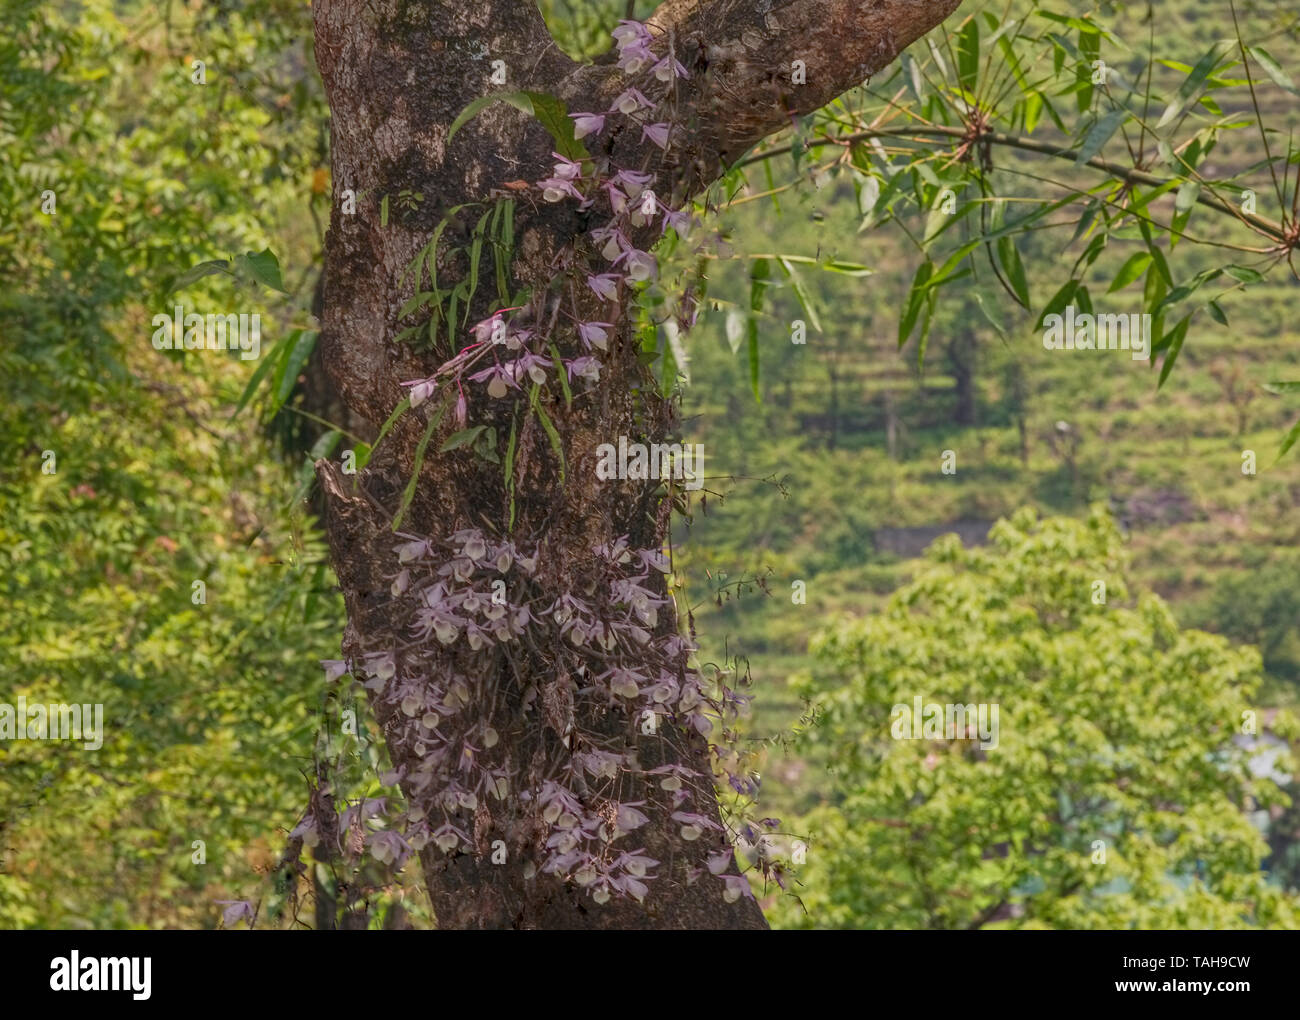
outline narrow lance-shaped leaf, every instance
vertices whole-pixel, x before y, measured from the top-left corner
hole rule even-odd
[[[1145,272],[1152,261],[1152,254],[1148,251],[1141,251],[1133,254],[1123,263],[1108,289],[1108,293],[1112,293],[1122,289],[1135,281]]]
[[[374,442],[362,451],[358,447],[357,462],[357,469],[362,470],[384,438],[403,414],[410,409],[410,397],[405,397],[396,407],[382,426],[380,431]]]
[[[1071,279],[1063,284],[1044,307],[1035,326],[1035,331],[1043,328],[1045,321],[1048,316],[1061,314],[1072,299],[1079,285],[1077,280]]]
[[[1277,61],[1268,52],[1259,46],[1249,46],[1246,51],[1254,58],[1273,81],[1285,90],[1294,94],[1300,94],[1294,82]]]
[[[277,366],[287,353],[288,348],[295,339],[296,334],[292,333],[276,343],[272,349],[263,354],[260,363],[249,380],[231,416],[232,419],[243,410],[265,377]]]
[[[820,333],[822,329],[819,316],[813,299],[804,282],[788,258],[783,256],[779,259],[781,266],[791,283],[798,300],[808,318],[811,325]]]
[[[756,402],[761,403],[761,393],[759,383],[759,351],[757,315],[761,310],[770,272],[768,259],[757,259],[751,268],[750,314],[747,321],[747,339],[749,371],[751,386]]]
[[[1013,237],[1005,236],[998,240],[997,250],[999,258],[1011,288],[1020,304],[1027,310],[1030,306],[1030,294],[1025,269]]]
[[[419,479],[428,443],[436,430],[447,407],[446,400],[429,421],[416,448],[411,476],[404,490],[400,505],[391,526],[393,531],[397,531],[406,511],[412,503]]]
[[[1189,314],[1182,319],[1173,329],[1169,343],[1167,344],[1168,350],[1162,365],[1157,388],[1162,388],[1165,382],[1172,371],[1182,347],[1190,324],[1191,315]]]
[[[297,334],[297,339],[287,348],[287,352],[276,370],[272,385],[272,398],[270,409],[272,413],[278,411],[284,404],[292,392],[299,374],[314,348],[318,334],[313,330],[299,330]]]
[[[961,86],[971,93],[975,93],[979,69],[980,30],[977,18],[972,16],[963,28],[958,37],[956,50],[958,69],[958,76]]]
[[[450,436],[439,448],[439,453],[446,453],[471,443],[487,430],[488,426],[484,425],[476,425],[459,431]]]
[[[566,462],[561,439],[555,427],[538,398],[539,389],[538,385],[534,383],[530,395],[530,402],[533,409],[537,414],[540,422],[549,439],[551,446],[559,461],[559,470],[561,486],[565,483],[566,471]]]
[[[1184,81],[1174,99],[1169,103],[1157,124],[1157,129],[1162,128],[1179,116],[1185,108],[1193,95],[1199,91],[1214,68],[1218,64],[1224,43],[1216,43],[1198,62]]]
[[[1300,438],[1300,421],[1297,421],[1284,438],[1279,448],[1278,457],[1279,461],[1291,449]]]
[[[920,314],[926,291],[926,287],[934,272],[934,263],[927,259],[918,268],[911,286],[903,314],[900,318],[898,334],[898,345],[900,349],[905,345],[913,330]]]
[[[1076,164],[1082,165],[1086,163],[1100,152],[1105,144],[1131,115],[1128,110],[1120,108],[1111,111],[1096,120],[1086,134],[1076,156]]]

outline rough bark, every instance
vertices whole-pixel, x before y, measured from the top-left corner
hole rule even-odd
[[[393,341],[410,287],[398,282],[450,207],[503,194],[520,195],[512,276],[521,285],[544,286],[589,226],[574,203],[542,204],[504,186],[548,176],[553,142],[542,126],[505,104],[488,108],[447,143],[448,126],[468,103],[490,90],[491,60],[505,60],[511,88],[551,92],[574,110],[604,110],[625,85],[611,59],[578,66],[556,47],[534,5],[513,0],[315,0],[316,55],[331,107],[334,211],[327,241],[321,352],[330,375],[348,409],[378,428],[404,396],[400,381],[427,377],[458,348],[426,350]],[[709,184],[750,145],[867,78],[954,9],[960,0],[810,0],[782,3],[771,0],[668,0],[649,21],[665,53],[669,45],[693,73],[678,102],[684,141],[663,154],[630,132],[603,135],[599,156],[653,173],[655,193],[678,202]],[[599,385],[568,407],[558,400],[546,406],[563,439],[568,485],[558,484],[559,463],[533,417],[517,415],[518,397],[472,401],[472,422],[521,427],[515,476],[517,518],[511,531],[501,468],[463,455],[428,456],[402,531],[442,537],[471,526],[506,535],[539,550],[536,583],[559,594],[580,583],[594,547],[625,535],[640,549],[662,544],[671,507],[643,482],[594,482],[595,448],[624,434],[659,443],[676,427],[671,405],[655,396],[629,336],[611,342]],[[479,853],[421,851],[423,873],[440,927],[593,928],[761,928],[766,924],[752,899],[725,903],[716,882],[690,881],[713,846],[680,841],[665,798],[655,789],[636,789],[624,799],[644,799],[651,819],[634,840],[662,864],[644,903],[615,899],[600,907],[571,885],[529,874],[526,866],[541,834],[501,805],[481,802],[470,820]],[[326,461],[317,466],[326,497],[326,528],[348,615],[343,652],[351,658],[393,650],[407,643],[391,583],[398,570],[391,525],[427,419],[425,406],[401,419],[359,478],[347,478]],[[545,760],[567,753],[564,735],[523,714],[525,693],[554,694],[559,662],[539,652],[500,663],[499,700],[475,709],[490,717],[525,784]],[[682,763],[710,775],[705,739],[670,727],[643,738],[613,712],[586,711],[580,724],[626,746],[643,768]],[[408,780],[420,763],[412,720],[377,706],[393,765],[405,768],[404,793],[418,799]],[[380,199],[405,190],[425,196],[417,209],[390,207],[388,224],[380,226]],[[507,865],[491,864],[486,850],[498,838],[511,848]],[[719,818],[713,792],[701,788],[697,810]],[[673,613],[660,613],[655,641],[676,631]],[[344,188],[360,195],[354,216],[339,213]],[[807,63],[807,85],[789,85],[794,59]],[[466,272],[463,260],[439,266],[440,281]],[[467,225],[452,220],[445,237],[463,242]],[[431,450],[456,427],[449,414],[435,435]],[[485,317],[486,306],[472,308],[471,321]]]

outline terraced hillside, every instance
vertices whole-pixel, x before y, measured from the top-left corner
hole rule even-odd
[[[987,523],[1023,505],[1080,516],[1092,502],[1108,500],[1130,536],[1135,580],[1170,600],[1183,622],[1262,645],[1271,704],[1294,704],[1300,696],[1300,554],[1300,455],[1276,460],[1281,438],[1300,415],[1300,400],[1268,394],[1265,382],[1300,378],[1300,350],[1293,324],[1300,289],[1284,270],[1255,286],[1217,285],[1227,326],[1198,313],[1167,383],[1156,385],[1163,358],[1136,362],[1125,351],[1045,351],[1034,315],[1020,310],[987,269],[941,300],[923,366],[918,369],[915,339],[899,351],[896,325],[919,257],[892,223],[862,233],[849,185],[837,177],[815,187],[805,161],[801,186],[784,190],[797,177],[787,157],[774,159],[770,182],[758,166],[723,215],[738,256],[713,268],[708,295],[716,302],[694,335],[685,405],[687,438],[704,444],[710,489],[677,560],[708,658],[747,657],[757,683],[752,733],[761,740],[796,728],[803,707],[785,691],[788,678],[807,666],[808,637],[838,613],[870,613],[909,573],[912,556],[938,531],[953,529],[977,538]],[[800,274],[821,321],[802,345],[790,342],[792,320],[808,318],[790,287],[776,283],[761,320],[761,404],[753,398],[748,364],[727,313],[748,307],[748,266],[774,251],[833,257],[870,266],[873,276],[852,277],[808,269]],[[1070,242],[1081,207],[1069,207],[1021,244],[1036,311],[1046,303],[1087,241]],[[1158,8],[1157,52],[1189,66],[1232,25],[1225,6],[1183,3]],[[805,809],[818,799],[817,765],[773,747],[762,797],[773,812]],[[1267,171],[1247,172],[1263,155],[1257,130],[1228,131],[1211,157],[1215,173],[1243,173],[1240,184],[1257,189],[1259,213],[1277,216]],[[1001,149],[994,154],[1007,187],[1032,202],[1060,194],[1022,175],[1044,173],[1097,183],[1067,161]],[[1105,293],[1119,268],[1142,244],[1114,242],[1092,268],[1098,311],[1139,312],[1141,284]],[[1183,244],[1166,253],[1176,278],[1231,261],[1257,265],[1261,257],[1212,246]],[[1264,15],[1242,23],[1287,68],[1297,68],[1295,39]],[[1252,238],[1229,219],[1198,208],[1186,229],[1197,236],[1243,246]],[[1266,122],[1282,127],[1294,123],[1300,108],[1295,96],[1264,80],[1257,91]],[[1145,47],[1147,28],[1134,8],[1120,37]],[[1171,66],[1157,88],[1175,89],[1185,72]],[[1243,474],[1244,451],[1254,451],[1258,473]],[[791,602],[795,581],[806,584],[806,605]],[[1152,207],[1161,218],[1172,214],[1172,194]],[[955,454],[955,474],[943,473],[944,450]]]

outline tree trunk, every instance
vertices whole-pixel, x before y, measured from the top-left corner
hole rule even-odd
[[[325,527],[347,610],[344,658],[365,683],[410,812],[405,821],[441,928],[765,928],[757,903],[709,870],[729,844],[713,787],[714,765],[692,693],[703,682],[689,668],[664,574],[653,556],[663,545],[674,498],[657,479],[596,480],[599,445],[670,442],[677,420],[638,356],[640,347],[624,314],[600,359],[600,381],[566,398],[556,380],[493,397],[480,385],[445,378],[437,394],[399,418],[359,476],[346,476],[330,461],[317,464],[326,501]],[[560,276],[609,271],[584,235],[610,215],[607,203],[585,212],[576,201],[542,202],[533,183],[551,176],[553,138],[538,122],[505,103],[489,106],[448,141],[449,126],[470,102],[491,91],[524,89],[559,97],[570,111],[605,111],[628,83],[611,58],[578,66],[557,49],[533,4],[511,0],[315,0],[316,55],[332,111],[333,216],[327,239],[321,354],[347,409],[378,428],[403,399],[405,381],[428,379],[468,352],[464,328],[423,347],[393,339],[416,320],[400,313],[411,293],[411,262],[444,224],[431,258],[443,291],[468,277],[473,224],[499,197],[516,199],[509,289],[528,288],[532,328],[562,360],[583,353],[571,322],[614,318],[594,292],[554,283]],[[755,142],[869,76],[954,9],[959,0],[813,0],[781,4],[763,0],[669,0],[649,20],[657,56],[672,50],[688,71],[674,105],[680,131],[665,153],[625,126],[586,140],[596,162],[645,171],[660,202],[682,205]],[[506,618],[491,635],[463,622],[446,643],[418,630],[440,591],[488,591],[494,576],[508,592]],[[674,694],[652,718],[611,694],[597,671],[638,657]],[[611,619],[602,638],[539,639],[584,617],[557,610],[568,597],[593,605],[591,620]],[[498,458],[440,446],[468,423],[494,431]],[[639,652],[636,619],[607,593],[632,579],[651,594],[631,597],[649,639]],[[494,312],[483,286],[466,310],[471,324]],[[791,85],[790,60],[805,60],[808,84]],[[418,475],[396,535],[393,524],[412,474]],[[646,555],[641,573],[623,565],[623,550]],[[464,411],[438,401],[443,391],[465,396]],[[655,241],[644,228],[631,236],[638,250]],[[344,211],[346,190],[356,194],[355,214]],[[614,896],[592,896],[608,880]],[[489,81],[503,66],[506,85]]]

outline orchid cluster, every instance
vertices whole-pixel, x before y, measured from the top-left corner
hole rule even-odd
[[[654,175],[632,169],[610,167],[607,160],[587,159],[580,162],[555,152],[551,175],[535,184],[545,202],[574,201],[585,211],[602,199],[611,212],[610,219],[590,231],[589,239],[610,267],[606,272],[591,275],[567,268],[563,272],[610,307],[610,320],[623,317],[627,287],[656,281],[659,269],[656,257],[631,239],[657,226],[659,237],[672,229],[680,238],[689,235],[692,216],[663,203],[650,187]],[[429,378],[405,381],[414,407],[437,391],[444,377],[454,377],[458,388],[457,422],[464,426],[467,406],[462,379],[485,385],[488,397],[498,400],[527,382],[543,385],[557,368],[568,382],[597,383],[614,322],[588,319],[578,314],[575,300],[570,325],[579,338],[583,353],[568,358],[548,352],[554,318],[544,327],[539,298],[521,308],[502,309],[472,327],[473,341]],[[642,23],[624,20],[614,31],[619,66],[630,82],[608,111],[571,113],[576,139],[604,134],[611,118],[623,118],[641,130],[641,137],[666,151],[674,128],[664,112],[672,96],[671,83],[689,72],[671,53],[661,58],[651,50],[652,34]],[[663,95],[656,103],[645,92],[654,90],[653,81]]]
[[[595,548],[579,588],[554,597],[537,584],[538,554],[467,528],[441,541],[403,534],[392,589],[407,613],[411,644],[393,653],[367,655],[359,663],[326,662],[331,677],[350,670],[363,679],[395,757],[420,762],[413,773],[390,772],[384,782],[402,781],[413,797],[400,832],[385,829],[368,834],[368,846],[377,861],[398,865],[431,842],[444,852],[482,853],[474,828],[480,801],[504,804],[525,770],[533,778],[508,809],[524,816],[516,831],[533,832],[534,869],[575,882],[601,904],[616,894],[642,900],[658,863],[627,838],[648,821],[643,801],[623,801],[619,795],[633,775],[665,792],[684,841],[708,837],[718,844],[707,870],[721,875],[733,853],[720,824],[695,808],[696,791],[710,789],[712,778],[677,764],[642,770],[625,739],[630,732],[658,733],[665,723],[709,736],[718,722],[737,717],[744,699],[725,689],[719,697],[687,663],[692,646],[678,634],[651,640],[667,598],[657,594],[651,577],[668,573],[669,563],[660,550],[631,548],[625,538]],[[576,725],[582,716],[620,714],[626,725],[598,734]],[[539,723],[570,751],[557,759],[536,742]],[[555,676],[546,689],[509,690],[517,677]],[[724,897],[732,899],[749,889],[746,880],[724,875]],[[316,823],[308,816],[294,833],[311,846]],[[516,718],[482,710],[507,704],[522,706]],[[526,660],[546,662],[545,670],[520,668]],[[537,786],[538,755],[545,763],[545,779]],[[364,803],[363,820],[371,820],[373,802]]]

